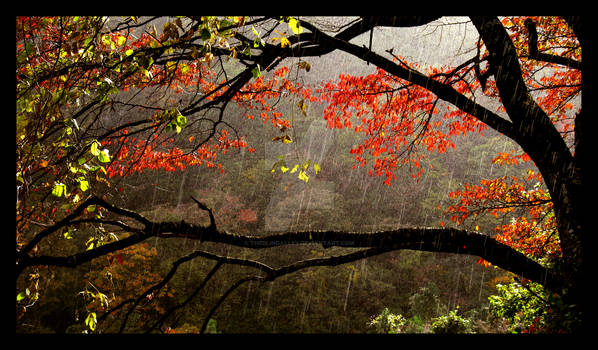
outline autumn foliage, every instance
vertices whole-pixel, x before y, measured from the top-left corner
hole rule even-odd
[[[348,151],[354,159],[353,168],[366,167],[371,176],[379,177],[390,187],[397,179],[398,171],[408,171],[416,182],[431,165],[427,158],[455,150],[457,137],[488,131],[488,124],[441,99],[430,90],[379,68],[365,77],[342,74],[336,79],[311,87],[294,78],[292,73],[311,70],[306,60],[278,66],[303,31],[294,18],[283,17],[280,22],[288,24],[291,33],[271,31],[269,40],[254,28],[244,31],[247,17],[190,17],[188,26],[180,17],[166,22],[161,29],[136,30],[145,23],[134,16],[112,25],[105,17],[16,17],[16,167],[17,189],[16,216],[16,247],[20,254],[34,254],[54,246],[40,235],[55,227],[65,241],[65,251],[91,250],[127,237],[128,223],[109,221],[105,208],[85,208],[75,225],[60,224],[91,194],[112,197],[120,179],[147,171],[182,171],[189,167],[205,167],[222,173],[226,171],[220,159],[232,149],[252,153],[256,150],[237,129],[226,121],[226,106],[234,106],[238,120],[265,122],[277,135],[272,142],[292,143],[293,116],[281,112],[277,103],[285,98],[304,115],[309,104],[323,104],[323,117],[329,129],[349,129],[361,137]],[[451,204],[439,209],[455,227],[485,214],[508,220],[494,228],[494,239],[547,266],[563,257],[554,206],[544,179],[528,154],[519,150],[497,152],[492,164],[497,167],[515,167],[521,174],[482,179],[479,183],[465,183],[448,194]],[[581,46],[565,21],[558,17],[509,17],[501,19],[517,52],[525,85],[571,150],[575,141],[574,116],[581,87]],[[96,324],[96,314],[106,310],[108,301],[113,305],[135,297],[134,291],[156,284],[161,277],[140,272],[141,265],[157,253],[143,244],[106,255],[95,272],[88,274],[86,323],[92,331]],[[480,38],[475,45],[475,56],[457,67],[423,67],[387,50],[396,65],[449,87],[469,99],[488,99],[497,103],[492,112],[504,115],[492,65],[493,58]],[[25,283],[28,292],[17,294],[18,318],[41,295],[39,284],[46,267],[33,266]],[[142,276],[131,289],[117,295],[116,279],[132,275]],[[257,211],[240,206],[236,218],[243,223],[256,224],[259,220]],[[271,60],[252,61],[260,48],[266,52],[282,51]],[[167,301],[139,316],[149,318],[164,311]],[[217,72],[227,64],[241,72],[233,77]],[[147,298],[169,298],[169,288]],[[84,231],[90,237],[74,237]],[[317,174],[321,164],[313,164]],[[111,224],[122,230],[108,229]],[[439,226],[449,225],[441,219]]]

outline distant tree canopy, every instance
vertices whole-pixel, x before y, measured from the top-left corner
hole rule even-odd
[[[106,257],[122,264],[135,253],[151,255],[142,245],[150,239],[182,239],[256,249],[318,243],[325,247],[358,248],[346,254],[297,261],[275,268],[257,260],[232,257],[201,250],[179,257],[165,276],[139,276],[147,287],[116,305],[108,303],[108,297],[93,287],[85,292],[91,303],[82,319],[93,332],[108,315],[120,315],[122,332],[134,309],[158,293],[167,293],[165,286],[182,263],[195,259],[214,260],[214,266],[205,277],[199,289],[224,265],[240,265],[259,272],[238,280],[214,305],[200,330],[208,329],[210,317],[226,297],[246,281],[269,281],[312,266],[334,266],[401,249],[474,255],[483,263],[495,265],[556,293],[573,310],[566,317],[577,319],[565,331],[579,331],[583,297],[582,251],[585,232],[583,204],[587,150],[584,116],[579,101],[582,91],[582,48],[585,34],[578,17],[469,17],[479,36],[466,61],[440,67],[423,67],[405,58],[389,41],[384,52],[372,50],[378,28],[389,30],[443,23],[440,17],[385,16],[356,18],[339,23],[307,17],[16,17],[16,237],[17,319],[44,294],[44,281],[52,279],[54,268],[72,268]],[[219,227],[218,219],[203,198],[191,198],[199,213],[206,214],[205,224],[156,220],[119,204],[116,198],[128,188],[119,185],[123,178],[150,170],[181,171],[194,166],[226,171],[220,159],[229,151],[256,152],[238,121],[270,124],[276,136],[263,141],[286,145],[295,142],[293,115],[303,115],[315,105],[322,105],[322,116],[328,128],[353,130],[362,141],[345,150],[354,159],[354,167],[364,167],[391,187],[401,171],[409,172],[417,182],[425,170],[425,156],[441,154],[455,147],[454,137],[494,130],[518,144],[524,152],[497,152],[493,162],[498,165],[530,164],[530,170],[520,176],[485,178],[478,184],[465,184],[449,194],[454,203],[443,209],[452,221],[432,227],[407,227],[375,232],[314,229],[281,233],[228,232]],[[315,85],[299,78],[327,68],[311,66],[310,58],[326,56],[336,51],[350,55],[376,70],[366,76],[340,75],[337,79]],[[281,155],[271,169],[308,183],[328,166],[310,159],[292,163]],[[483,214],[513,213],[513,220],[490,233],[458,226]],[[145,331],[161,328],[164,319],[184,302],[158,312]],[[240,208],[239,220],[248,226],[258,221],[256,211]],[[293,114],[278,104],[280,100],[292,102]],[[361,35],[369,45],[352,43]],[[485,101],[492,101],[499,108],[490,108]]]

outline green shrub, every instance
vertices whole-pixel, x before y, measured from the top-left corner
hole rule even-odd
[[[461,333],[472,333],[470,322],[471,321],[458,315],[457,314],[457,309],[451,311],[447,314],[433,319],[432,326],[432,332],[435,333],[447,334],[448,333],[452,334]]]
[[[401,333],[406,323],[406,319],[402,315],[398,314],[392,314],[387,307],[382,312],[382,313],[373,319],[369,324],[370,326],[375,328],[376,333],[385,334],[394,334]]]

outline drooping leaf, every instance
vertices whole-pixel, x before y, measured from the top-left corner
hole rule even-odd
[[[303,99],[299,101],[297,105],[299,108],[301,112],[304,116],[307,116],[306,112],[307,106],[304,99]]]
[[[92,312],[90,313],[89,313],[85,320],[85,325],[88,326],[91,331],[94,331],[96,327],[97,322],[96,313]]]
[[[261,76],[261,73],[260,66],[258,63],[257,66],[253,69],[252,70],[252,74],[253,78],[257,78]]]
[[[300,34],[303,32],[303,28],[302,28],[297,20],[297,19],[291,17],[288,21],[289,28],[291,29],[294,34]]]
[[[99,142],[95,141],[93,141],[90,148],[90,152],[95,156],[98,156],[100,152],[98,148],[100,146]]]

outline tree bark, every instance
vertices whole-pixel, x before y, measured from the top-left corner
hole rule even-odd
[[[563,139],[550,120],[548,116],[534,100],[525,84],[515,49],[507,33],[497,17],[471,17],[473,22],[490,54],[490,64],[494,66],[496,84],[503,104],[517,131],[511,136],[533,160],[543,176],[552,199],[556,216],[564,264],[561,271],[567,278],[564,286],[578,300],[582,278],[582,239],[583,232],[581,198],[583,182],[581,177],[582,165],[578,163],[569,150]]]
[[[113,206],[98,197],[87,201],[76,210],[81,213],[86,205],[96,204],[112,212],[135,220],[144,226],[127,238],[69,256],[31,256],[21,251],[17,256],[17,277],[26,267],[40,265],[70,267],[75,267],[99,257],[141,242],[151,237],[196,239],[202,241],[214,242],[249,248],[258,249],[297,244],[320,244],[326,248],[334,246],[356,248],[377,248],[387,251],[404,249],[471,255],[478,256],[497,266],[548,287],[560,286],[560,277],[541,265],[510,247],[501,243],[486,235],[477,232],[450,228],[402,228],[394,230],[368,233],[340,231],[308,231],[252,236],[240,235],[219,231],[215,225],[203,226],[183,222],[153,222],[137,213]]]

